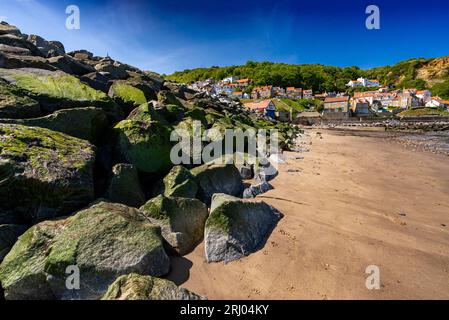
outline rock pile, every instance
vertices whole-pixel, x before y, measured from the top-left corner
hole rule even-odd
[[[251,178],[254,174],[252,167],[237,168],[234,164],[173,165],[170,155],[174,142],[169,138],[176,128],[191,129],[193,121],[199,121],[203,129],[249,128],[266,129],[279,128],[282,148],[289,149],[296,133],[294,127],[261,117],[245,109],[239,102],[215,98],[190,90],[186,86],[166,81],[155,73],[147,72],[108,57],[98,57],[88,51],[80,50],[67,53],[60,42],[46,40],[36,35],[23,35],[17,27],[0,23],[0,280],[6,299],[158,299],[197,299],[202,298],[162,279],[170,269],[169,254],[183,255],[191,251],[205,238],[207,261],[231,261],[254,251],[261,246],[281,215],[264,203],[250,203],[230,196],[243,196],[242,178]],[[79,289],[69,288],[66,284],[68,270],[79,270],[81,277]],[[276,174],[265,170],[256,174],[261,181],[260,189],[266,189],[266,182]],[[212,204],[211,215],[206,208]]]

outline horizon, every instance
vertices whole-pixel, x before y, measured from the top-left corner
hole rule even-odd
[[[444,20],[449,4],[439,0],[428,0],[424,13],[420,1],[396,1],[392,3],[382,0],[373,2],[351,0],[335,3],[328,1],[313,2],[309,1],[258,1],[230,2],[221,8],[202,0],[190,4],[169,0],[162,2],[140,0],[124,3],[116,0],[91,3],[87,1],[25,0],[0,0],[3,9],[0,13],[0,19],[18,27],[22,32],[37,34],[48,40],[57,40],[62,42],[68,51],[83,49],[89,50],[95,55],[104,56],[108,54],[115,59],[142,69],[167,74],[189,69],[232,66],[244,64],[248,61],[294,64],[317,64],[344,67],[356,66],[363,70],[384,66],[411,59],[440,57],[449,55],[449,41],[440,35],[449,35],[449,26]],[[75,4],[80,8],[81,28],[77,30],[67,30],[65,24],[68,15],[65,11],[69,4]],[[364,24],[369,15],[364,12],[369,4],[376,4],[380,10],[380,30],[368,30]]]

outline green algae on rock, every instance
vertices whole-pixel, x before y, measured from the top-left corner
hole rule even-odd
[[[102,300],[204,300],[205,298],[198,295],[178,286],[171,281],[150,276],[145,276],[133,273],[133,274],[124,275],[118,278],[114,283],[110,285],[107,292],[102,298]]]
[[[0,124],[0,160],[8,162],[8,171],[2,170],[2,182],[0,186],[0,210],[13,211],[15,215],[20,216],[26,223],[71,213],[92,201],[94,196],[93,177],[93,169],[95,157],[95,147],[86,141],[57,132],[42,128],[11,124]]]
[[[108,128],[108,122],[106,114],[102,109],[91,107],[87,107],[83,108],[63,109],[55,112],[49,115],[42,117],[30,119],[18,119],[14,120],[6,119],[0,119],[0,123],[20,124],[27,126],[46,128],[55,131],[61,132],[74,137],[90,141],[92,143],[98,143],[103,142],[105,138],[104,135]]]
[[[108,287],[118,276],[134,272],[145,275],[160,276],[169,272],[169,259],[164,250],[159,227],[154,226],[136,209],[119,204],[104,202],[98,202],[68,218],[42,222],[32,227],[22,235],[0,265],[0,279],[7,299],[98,299],[105,293]],[[71,290],[66,287],[66,271],[68,266],[76,266],[81,273],[79,290]]]
[[[166,196],[180,197],[191,198],[195,198],[198,190],[198,186],[193,175],[187,169],[182,166],[178,165],[178,166],[173,167],[167,175],[163,180],[164,189],[163,194]]]
[[[16,87],[8,84],[1,80],[0,81],[0,118],[8,118],[13,119],[30,118],[37,117],[41,115],[40,107],[38,102],[28,97]]]
[[[133,207],[138,207],[142,205],[145,201],[145,196],[141,188],[139,181],[138,173],[136,167],[130,164],[117,164],[112,168],[113,175],[107,193],[107,198],[114,202],[121,203]]]
[[[153,223],[161,226],[162,234],[165,239],[180,255],[184,255],[192,251],[201,241],[203,237],[204,227],[208,214],[207,208],[203,203],[196,199],[175,197],[166,197],[161,195],[152,199],[145,204],[140,209],[150,220]]]

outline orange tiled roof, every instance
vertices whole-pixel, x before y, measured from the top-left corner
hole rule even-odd
[[[349,96],[344,96],[340,97],[335,97],[331,98],[329,97],[325,99],[325,103],[340,102],[345,102],[349,100]]]
[[[262,111],[264,110],[268,107],[272,100],[268,99],[269,100],[263,100],[258,102],[254,102],[246,103],[243,105],[248,108],[248,109]]]

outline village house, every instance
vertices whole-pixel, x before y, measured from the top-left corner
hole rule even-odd
[[[415,95],[416,95],[416,97],[420,99],[423,105],[428,102],[431,98],[431,92],[428,90],[419,90],[421,91],[417,91]]]
[[[351,106],[350,111],[351,109],[351,115],[357,117],[366,117],[370,115],[370,106],[369,102],[363,99],[352,99],[351,102]]]
[[[236,91],[232,92],[229,96],[233,98],[239,98],[239,99],[243,98],[243,94],[244,95],[242,91]]]
[[[329,97],[325,99],[324,104],[323,118],[332,119],[336,119],[345,118],[349,117],[349,101],[350,97],[348,96],[342,96],[338,97]]]
[[[273,92],[275,97],[281,98],[285,98],[286,96],[286,90],[284,88],[280,87],[273,87]]]
[[[245,103],[244,106],[249,109],[261,114],[268,116],[274,119],[276,118],[276,107],[274,103],[271,99],[266,99],[268,100],[264,100],[257,102],[253,102]]]
[[[252,90],[251,94],[251,98],[254,99],[266,99],[273,98],[274,96],[274,92],[273,87],[272,85],[268,85],[266,86],[262,86],[256,87]]]
[[[449,110],[449,100],[444,100],[437,96],[438,97],[433,97],[429,99],[429,100],[425,105],[426,107],[433,108],[448,108]]]
[[[404,89],[402,93],[397,96],[391,103],[392,108],[393,107],[402,108],[404,109],[417,108],[422,106],[420,99],[415,96],[416,90],[410,89]]]
[[[244,88],[247,87],[252,84],[252,80],[247,78],[243,79],[240,79],[235,81],[235,85],[240,88]]]
[[[288,87],[286,89],[286,97],[290,99],[301,99],[302,97],[302,88]]]
[[[224,83],[228,83],[227,84],[233,83],[239,80],[239,77],[235,76],[230,76],[225,78],[221,81]]]
[[[380,87],[380,82],[377,80],[370,80],[362,77],[355,80],[350,80],[346,86],[351,87]]]
[[[311,89],[307,90],[303,90],[303,99],[313,99],[313,90]]]

